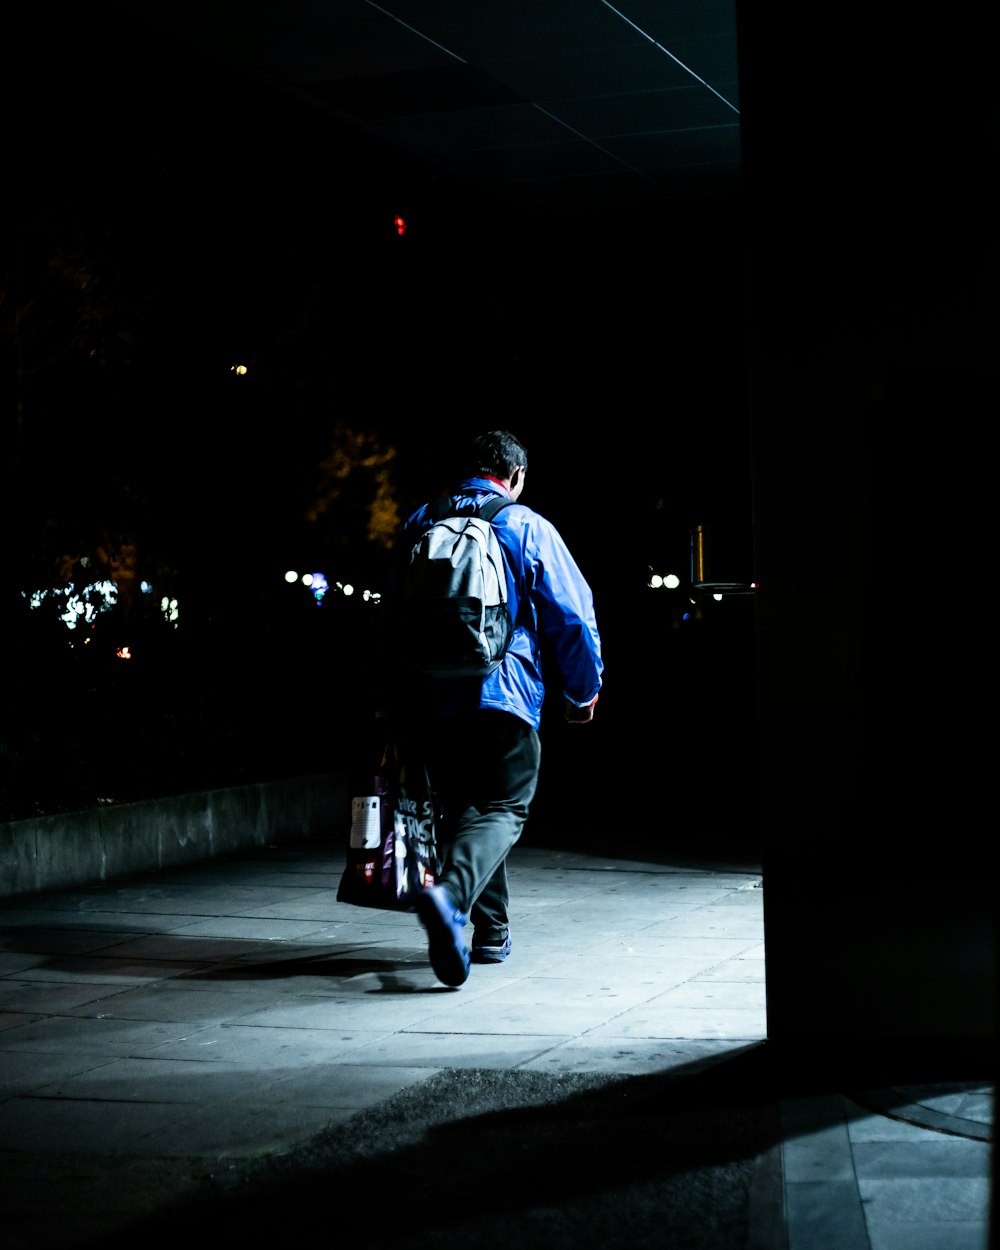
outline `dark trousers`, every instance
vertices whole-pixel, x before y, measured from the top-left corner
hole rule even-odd
[[[540,743],[538,733],[519,717],[500,711],[481,709],[469,714],[433,718],[416,728],[414,745],[425,761],[439,804],[439,834],[445,860],[440,880],[456,908],[470,916],[474,929],[487,938],[501,935],[508,925],[509,892],[506,859],[521,835],[537,785],[540,765]]]

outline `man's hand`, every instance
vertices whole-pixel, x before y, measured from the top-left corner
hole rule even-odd
[[[590,722],[593,718],[596,703],[599,696],[595,695],[594,699],[587,705],[579,707],[566,700],[564,708],[564,717],[567,723],[578,724]]]

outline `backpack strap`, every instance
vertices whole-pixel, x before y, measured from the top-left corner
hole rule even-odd
[[[488,521],[492,521],[493,517],[503,508],[511,504],[516,501],[500,496],[495,496],[485,502],[478,508],[478,515],[482,518]]]
[[[516,502],[515,500],[496,495],[484,502],[477,511],[478,516],[490,522],[500,510]],[[515,569],[515,576],[518,583],[519,599],[518,612],[514,624],[518,624],[528,599],[527,593],[523,593],[522,580],[519,570]]]
[[[426,524],[433,524],[455,513],[457,496],[443,496],[428,504],[426,515]]]
[[[449,516],[464,515],[458,511],[457,503],[458,495],[443,496],[431,502],[427,508],[426,518],[428,523],[432,524]],[[484,502],[475,512],[466,515],[476,515],[489,522],[503,508],[516,501],[496,495]]]

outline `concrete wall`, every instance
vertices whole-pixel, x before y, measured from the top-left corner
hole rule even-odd
[[[48,890],[88,885],[203,860],[256,847],[348,832],[349,804],[346,773],[333,773],[178,795],[0,824],[0,897],[6,898]]]

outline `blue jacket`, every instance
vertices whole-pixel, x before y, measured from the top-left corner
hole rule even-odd
[[[603,664],[591,590],[556,527],[530,508],[516,501],[496,514],[493,525],[508,562],[508,605],[517,625],[513,641],[499,668],[484,679],[428,681],[420,685],[420,699],[436,704],[435,711],[445,714],[476,706],[509,712],[539,729],[545,690],[542,671],[542,639],[547,640],[560,673],[563,696],[579,707],[591,703],[601,688]],[[491,495],[504,495],[503,488],[487,478],[466,478],[455,493],[467,500],[470,513]],[[422,506],[404,523],[403,539],[422,530],[428,505]]]

